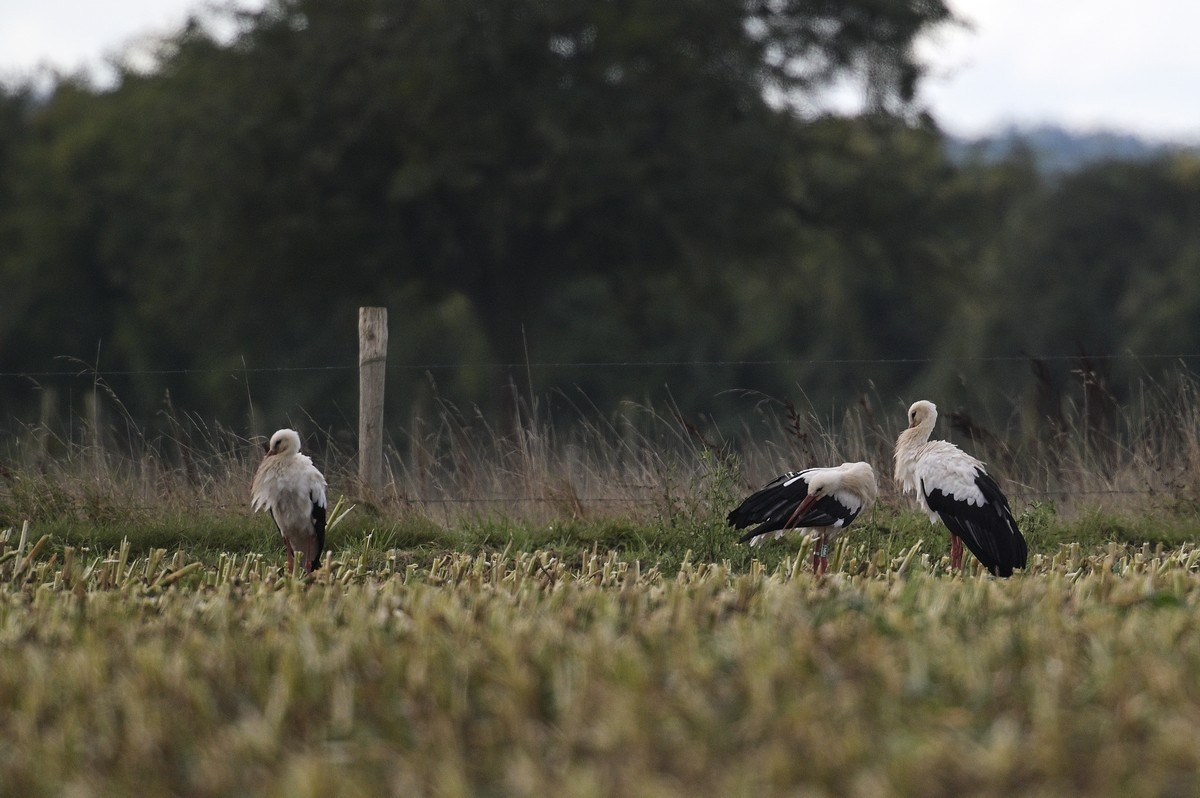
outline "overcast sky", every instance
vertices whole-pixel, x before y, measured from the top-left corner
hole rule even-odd
[[[1181,0],[949,0],[953,9],[970,24],[971,28],[947,30],[922,42],[919,53],[933,70],[924,83],[923,98],[943,127],[956,134],[980,135],[1007,124],[1059,123],[1078,129],[1106,129],[1134,132],[1157,139],[1181,139],[1200,144],[1200,48],[1194,41],[1200,26],[1200,2]],[[105,57],[140,39],[177,28],[204,0],[118,0],[109,4],[92,0],[0,0],[0,75],[10,77],[46,64],[65,71],[102,67]],[[240,0],[241,5],[260,5],[262,0]]]

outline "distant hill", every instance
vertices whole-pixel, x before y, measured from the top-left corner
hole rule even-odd
[[[948,152],[957,161],[981,160],[988,163],[1002,160],[1023,149],[1030,151],[1041,171],[1052,173],[1073,171],[1089,163],[1101,160],[1143,160],[1182,150],[1200,151],[1199,147],[1178,143],[1152,141],[1133,134],[1111,131],[1081,133],[1057,126],[1046,125],[1034,127],[1009,126],[996,135],[971,139],[949,136],[947,140]]]

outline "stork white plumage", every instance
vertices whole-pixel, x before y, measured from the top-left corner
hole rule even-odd
[[[295,554],[301,553],[303,569],[309,573],[320,567],[320,558],[323,550],[326,519],[326,480],[307,455],[300,454],[300,438],[296,431],[282,428],[272,436],[268,450],[254,477],[251,489],[252,508],[256,512],[265,508],[277,525],[286,547],[288,573],[293,573]]]
[[[873,504],[877,495],[877,484],[872,466],[865,462],[855,462],[827,468],[814,468],[783,474],[754,493],[728,514],[726,523],[739,529],[758,524],[738,540],[754,546],[768,539],[769,534],[778,539],[791,528],[811,528],[817,538],[812,560],[814,573],[823,573],[827,567],[828,547],[862,512]]]
[[[940,520],[951,533],[951,567],[961,569],[963,542],[993,575],[1009,577],[1015,568],[1024,568],[1027,561],[1027,544],[1018,527],[1006,498],[995,481],[987,472],[983,463],[947,441],[928,440],[937,420],[937,407],[931,402],[923,400],[913,403],[908,412],[909,427],[898,436],[895,449],[895,478],[905,493],[915,493],[918,504],[934,524]]]

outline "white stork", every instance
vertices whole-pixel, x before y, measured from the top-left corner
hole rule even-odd
[[[1014,569],[1025,567],[1027,560],[1027,544],[1016,523],[1008,502],[996,482],[987,472],[983,463],[947,441],[929,439],[937,418],[937,408],[932,402],[922,400],[913,404],[908,411],[909,427],[898,436],[895,449],[895,478],[904,493],[915,493],[919,507],[928,514],[931,523],[942,522],[951,532],[951,568],[961,569],[963,542],[993,575],[1010,577]]]
[[[865,462],[855,462],[827,468],[814,468],[784,474],[754,493],[728,514],[727,523],[737,529],[759,524],[738,540],[755,546],[765,540],[770,532],[778,539],[788,530],[799,527],[812,528],[817,539],[813,555],[813,572],[820,574],[826,570],[829,544],[864,510],[872,506],[877,494],[877,484],[872,466]]]
[[[326,519],[326,480],[308,456],[300,454],[300,437],[293,429],[281,429],[272,436],[268,450],[254,477],[251,490],[252,508],[256,512],[265,507],[279,529],[287,551],[287,568],[289,574],[293,572],[295,553],[301,553],[304,570],[309,573],[320,567],[320,558],[323,550]]]

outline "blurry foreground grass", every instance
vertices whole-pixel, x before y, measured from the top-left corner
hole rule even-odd
[[[949,577],[924,543],[890,552],[860,541],[840,547],[832,575],[817,580],[805,568],[806,548],[777,547],[774,565],[683,562],[659,567],[601,550],[443,552],[418,561],[382,546],[343,547],[312,583],[289,578],[258,554],[232,553],[202,559],[160,549],[136,557],[128,544],[100,554],[54,544],[35,529],[10,532],[0,559],[0,793],[14,795],[772,795],[1180,795],[1192,793],[1200,763],[1200,548],[1070,546],[1034,558],[1028,572],[1005,582],[976,574]]]

